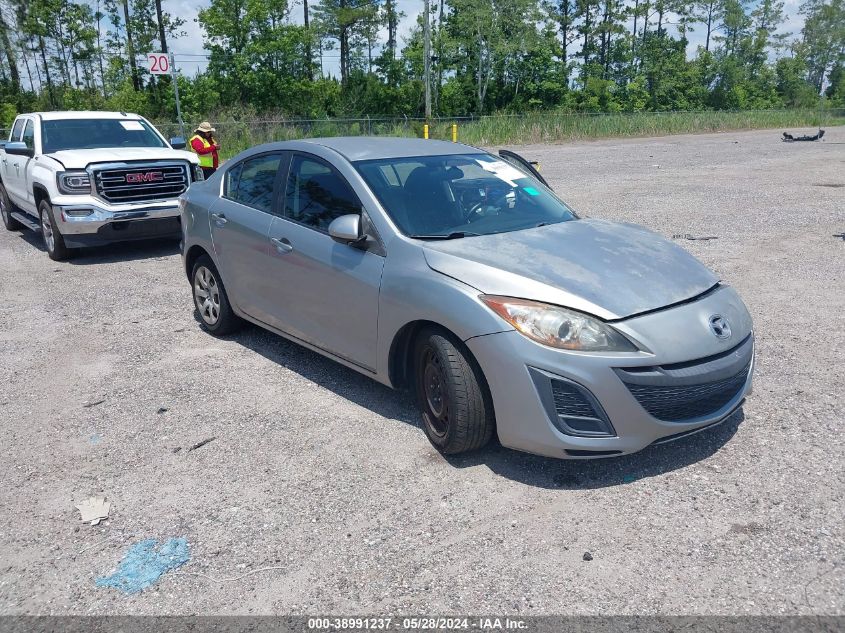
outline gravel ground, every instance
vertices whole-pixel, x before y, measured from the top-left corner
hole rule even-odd
[[[759,354],[754,393],[740,413],[716,430],[624,458],[591,462],[568,462],[539,458],[496,447],[470,456],[444,459],[427,444],[409,398],[275,336],[252,327],[226,341],[202,333],[195,319],[175,243],[114,245],[62,264],[49,261],[31,232],[0,234],[0,419],[0,614],[504,613],[521,614],[840,614],[845,613],[843,555],[843,352],[845,348],[845,128],[831,128],[823,143],[781,143],[780,130],[523,147],[562,196],[585,215],[639,222],[666,236],[718,236],[712,241],[678,241],[739,290],[755,319]],[[144,538],[182,537],[190,543],[191,561],[144,592],[130,596],[94,585],[94,579],[113,570],[128,546]],[[98,492],[113,502],[110,520],[95,527],[80,523],[74,504]],[[192,452],[187,448],[211,436],[215,440]]]

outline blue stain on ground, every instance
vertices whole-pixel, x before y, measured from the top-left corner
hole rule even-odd
[[[97,578],[94,583],[99,587],[112,587],[120,590],[127,594],[137,593],[150,586],[158,580],[162,575],[183,565],[190,560],[190,553],[186,538],[170,538],[157,548],[158,541],[154,539],[147,539],[133,545],[128,549],[114,574]]]
[[[102,439],[101,435],[97,433],[95,433],[90,436],[89,441],[92,445],[95,445],[100,443]]]

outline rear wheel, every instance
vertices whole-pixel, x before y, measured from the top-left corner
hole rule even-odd
[[[63,237],[57,228],[53,215],[52,207],[47,200],[43,200],[39,205],[39,214],[42,234],[45,247],[50,258],[55,261],[61,261],[69,258],[72,254],[72,250],[66,247]]]
[[[422,414],[423,428],[430,442],[443,454],[454,454],[482,448],[490,439],[495,425],[492,404],[481,369],[461,342],[441,330],[427,329],[421,332],[417,339],[414,356],[415,382],[418,405]]]
[[[18,230],[22,228],[22,224],[10,215],[14,209],[3,184],[0,182],[0,217],[2,217],[3,224],[7,230],[12,231]]]
[[[241,327],[242,321],[232,310],[226,291],[219,274],[210,257],[204,255],[199,257],[194,265],[191,277],[194,302],[204,328],[209,332],[217,336],[221,336],[232,333]]]

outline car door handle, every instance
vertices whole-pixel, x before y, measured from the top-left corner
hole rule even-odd
[[[271,241],[279,253],[283,254],[291,252],[294,248],[287,238],[271,238]]]
[[[214,213],[210,215],[212,219],[219,227],[225,225],[228,221],[225,215],[221,214]]]

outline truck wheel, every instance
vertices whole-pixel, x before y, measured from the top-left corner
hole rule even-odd
[[[232,333],[241,327],[242,321],[233,311],[229,302],[226,291],[219,274],[213,262],[207,255],[200,256],[194,265],[191,277],[194,303],[200,317],[202,327],[215,336],[222,336]]]
[[[15,219],[11,215],[13,208],[12,204],[2,183],[0,183],[0,217],[2,217],[3,224],[7,230],[12,231],[18,230],[22,228],[22,224]]]
[[[414,356],[415,381],[418,405],[422,414],[424,430],[429,440],[442,454],[453,454],[474,450],[482,447],[490,440],[495,424],[492,403],[481,369],[463,344],[443,331],[434,329],[425,329],[418,335]]]
[[[47,200],[43,200],[39,205],[39,214],[42,234],[45,247],[50,258],[55,261],[62,261],[71,257],[72,253],[71,249],[67,248],[61,234],[58,230],[54,219],[51,205]]]

